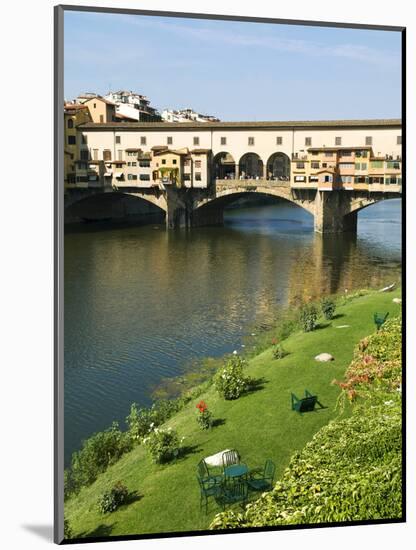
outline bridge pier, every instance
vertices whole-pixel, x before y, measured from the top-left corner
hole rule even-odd
[[[348,213],[349,199],[344,192],[340,191],[336,192],[318,191],[316,193],[314,209],[314,230],[319,233],[326,234],[330,233],[353,232],[357,232],[357,212],[352,212]]]

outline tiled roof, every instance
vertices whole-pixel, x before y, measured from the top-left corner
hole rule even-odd
[[[110,129],[141,130],[153,130],[176,129],[182,131],[191,130],[195,130],[230,129],[286,129],[318,128],[363,127],[400,127],[402,123],[400,119],[361,119],[359,120],[338,120],[282,121],[229,121],[213,122],[208,124],[204,122],[197,122],[191,121],[186,124],[171,122],[127,122],[119,123],[115,122],[101,123],[88,123],[84,124],[84,128],[90,130]]]

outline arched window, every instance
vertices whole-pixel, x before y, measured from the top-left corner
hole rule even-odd
[[[68,120],[67,127],[71,129],[74,127],[74,122],[72,118],[69,118]]]

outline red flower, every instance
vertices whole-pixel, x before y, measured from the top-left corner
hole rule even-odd
[[[198,408],[201,413],[204,413],[208,408],[206,404],[202,399],[196,406],[196,408]]]

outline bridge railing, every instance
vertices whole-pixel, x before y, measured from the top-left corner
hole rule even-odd
[[[215,180],[216,187],[228,187],[233,188],[237,187],[242,188],[262,187],[266,186],[272,188],[280,187],[289,188],[290,186],[290,181],[270,180],[263,178],[257,179],[219,179]]]

